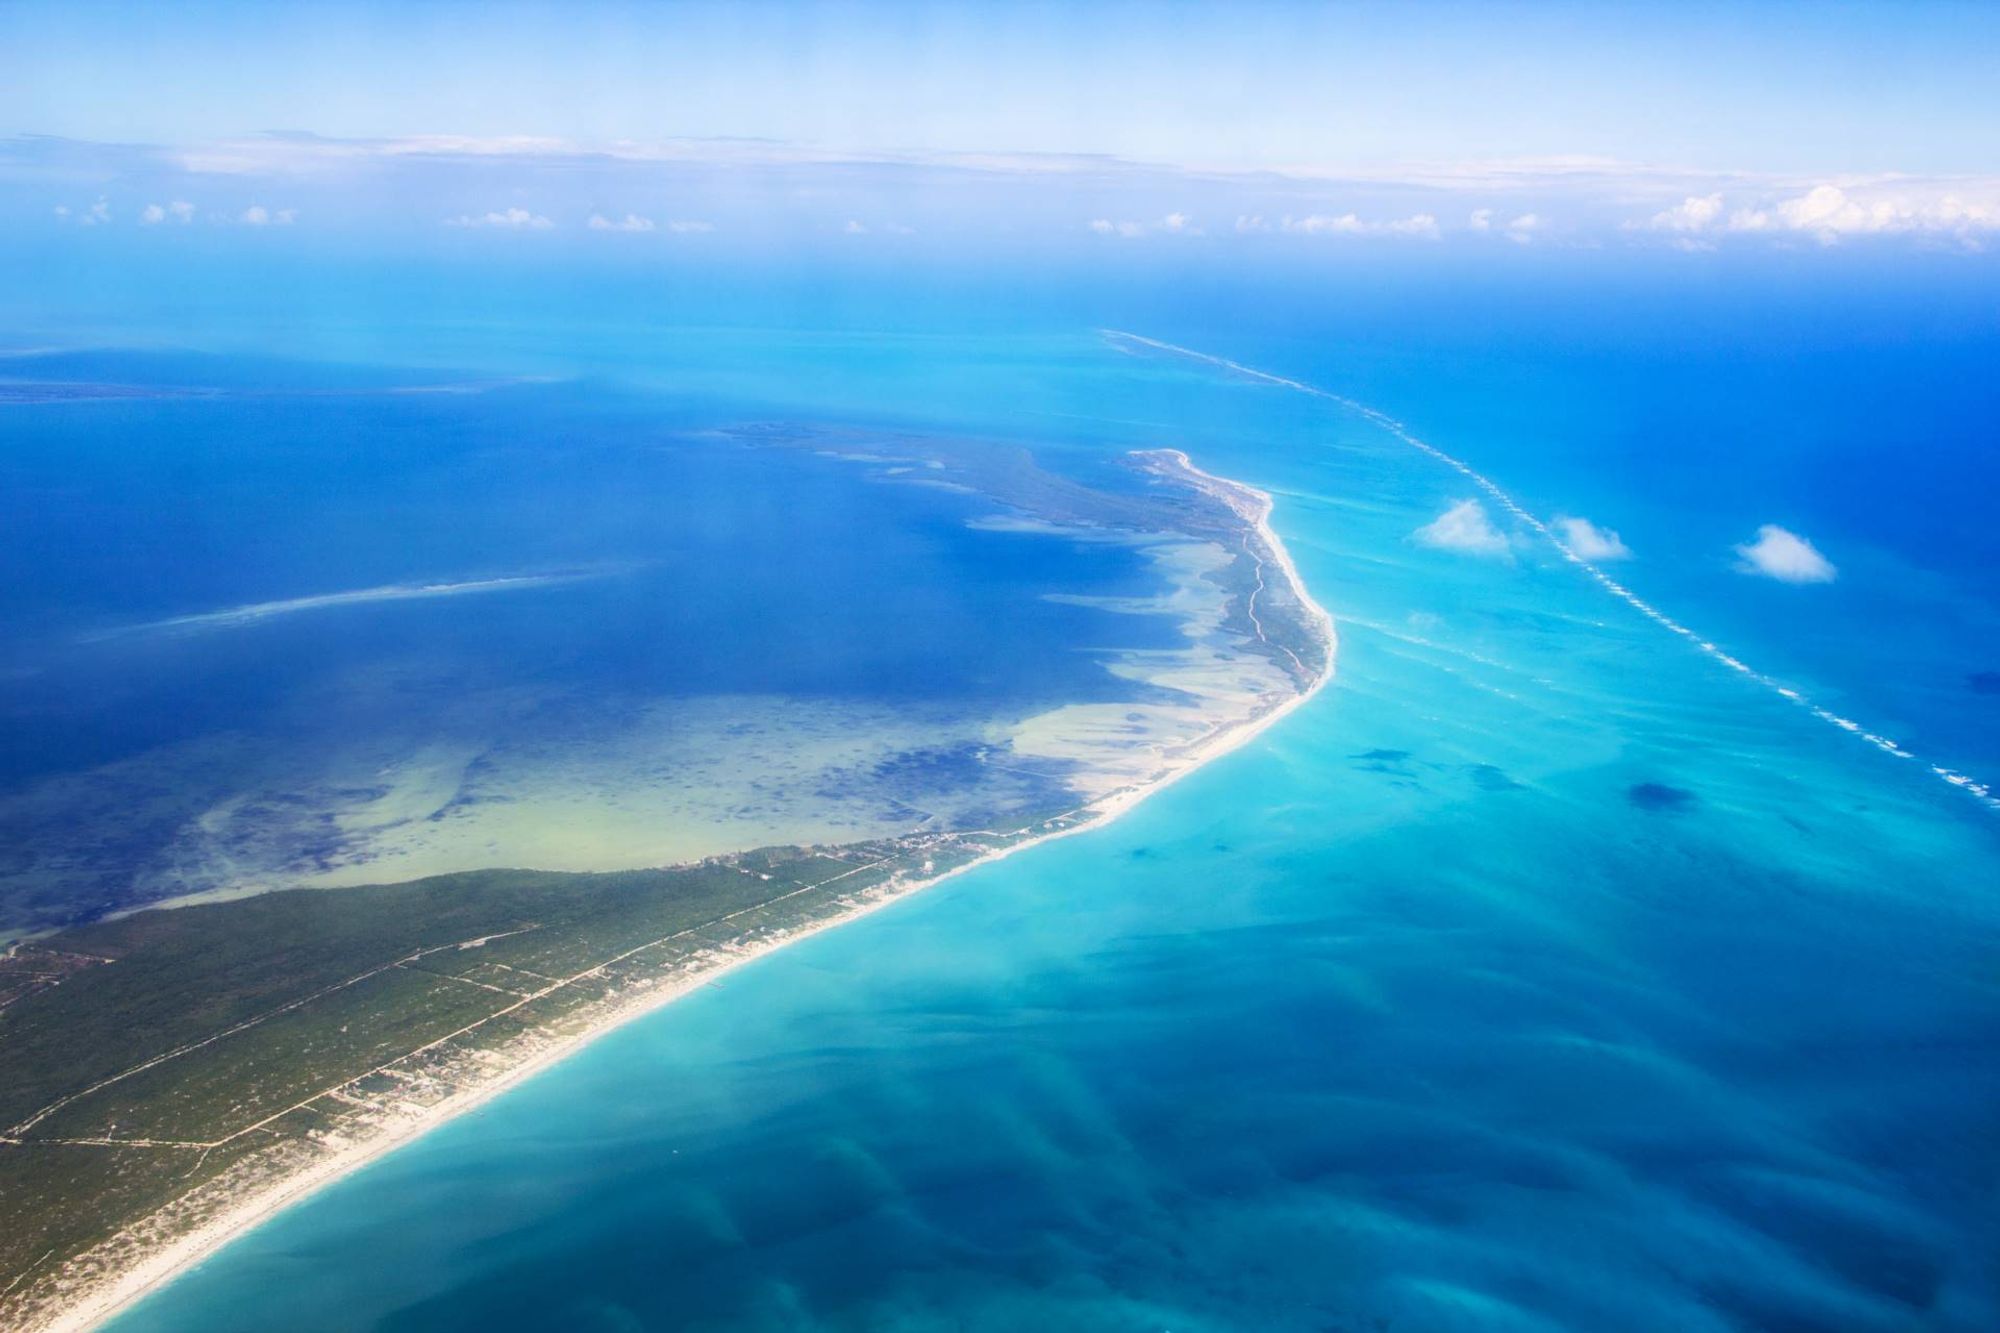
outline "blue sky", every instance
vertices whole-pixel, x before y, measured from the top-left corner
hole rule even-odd
[[[493,227],[668,234],[795,219],[800,190],[823,189],[834,206],[812,225],[901,235],[932,226],[1060,227],[1118,240],[1273,233],[1351,239],[1505,238],[1516,243],[1642,238],[1699,250],[1727,236],[1831,240],[1889,233],[1975,244],[2000,224],[2000,5],[1904,4],[830,5],[397,4],[147,6],[68,3],[0,6],[0,133],[16,140],[0,164],[8,216],[159,222],[251,218]],[[989,177],[940,215],[941,187],[979,171]]]

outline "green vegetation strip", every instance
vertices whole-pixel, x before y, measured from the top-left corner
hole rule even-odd
[[[0,963],[0,1325],[32,1314],[31,1298],[57,1266],[249,1158],[289,1144],[304,1150],[362,1116],[389,1114],[405,1098],[432,1105],[468,1074],[465,1057],[548,1027],[618,988],[663,981],[717,946],[809,925],[921,859],[963,860],[975,849],[913,848],[893,841],[824,851],[772,848],[687,867],[600,875],[491,870],[386,886],[277,893],[96,923],[22,945]]]

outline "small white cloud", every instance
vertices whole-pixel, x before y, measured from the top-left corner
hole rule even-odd
[[[553,228],[555,224],[548,218],[518,207],[511,207],[503,211],[490,211],[481,215],[464,215],[446,220],[444,226],[464,228],[491,228],[525,230],[545,230]]]
[[[238,220],[244,225],[259,227],[277,225],[290,225],[295,219],[295,213],[292,209],[270,210],[261,205],[253,204],[244,210]]]
[[[1364,220],[1350,212],[1342,215],[1315,214],[1296,218],[1288,216],[1282,220],[1281,227],[1289,233],[1313,235],[1393,236],[1437,239],[1440,233],[1435,217],[1431,214],[1419,213],[1403,219],[1384,221]]]
[[[1740,570],[1791,583],[1823,583],[1833,581],[1837,575],[1837,568],[1805,538],[1772,523],[1760,526],[1755,541],[1734,548],[1741,559]]]
[[[1700,232],[1710,228],[1721,218],[1724,206],[1722,194],[1716,193],[1699,197],[1689,196],[1680,204],[1653,215],[1645,225],[1648,229],[1682,233]]]
[[[1239,233],[1265,232],[1269,230],[1268,225],[1262,215],[1239,215],[1235,222],[1235,230]]]
[[[1555,520],[1556,527],[1561,531],[1564,543],[1575,554],[1584,560],[1599,562],[1628,559],[1633,554],[1615,531],[1599,527],[1585,518],[1564,516]]]
[[[1143,224],[1131,221],[1115,221],[1100,218],[1092,220],[1088,225],[1090,230],[1101,235],[1115,235],[1126,238],[1134,238],[1144,234],[1146,229]]]
[[[177,200],[165,205],[148,204],[141,210],[140,221],[142,225],[151,226],[160,225],[170,221],[179,224],[186,224],[192,221],[195,211],[194,206],[189,201]]]
[[[850,219],[845,224],[843,228],[844,233],[850,235],[859,235],[866,234],[869,229],[865,224],[857,220]]]
[[[1544,224],[1539,215],[1534,213],[1526,213],[1515,218],[1507,224],[1506,231],[1507,238],[1518,244],[1527,244],[1531,242],[1535,233],[1541,229]]]
[[[1413,535],[1420,543],[1437,548],[1488,557],[1508,557],[1512,553],[1507,538],[1494,525],[1481,504],[1474,498],[1454,503],[1432,522],[1417,529]]]
[[[666,224],[669,232],[679,234],[709,233],[715,230],[714,225],[708,221],[696,219],[673,219]]]
[[[1490,208],[1479,208],[1470,214],[1467,225],[1470,230],[1477,232],[1485,232],[1491,229],[1494,210]]]
[[[1163,230],[1174,233],[1188,232],[1198,234],[1201,229],[1193,226],[1190,216],[1180,211],[1174,211],[1161,219],[1160,225]]]
[[[593,213],[586,224],[591,230],[636,233],[653,232],[656,228],[652,219],[628,212],[622,219],[613,220],[600,214]]]
[[[112,217],[107,200],[101,198],[82,212],[73,210],[67,205],[59,204],[54,207],[54,214],[58,219],[72,220],[79,226],[93,226],[110,223]]]

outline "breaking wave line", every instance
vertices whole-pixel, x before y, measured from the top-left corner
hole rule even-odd
[[[2000,811],[2000,798],[1993,786],[1949,767],[1924,760],[1889,737],[1823,707],[1799,691],[1758,670],[1660,610],[1574,551],[1549,525],[1526,510],[1498,484],[1459,459],[1414,435],[1401,421],[1346,396],[1297,380],[1251,367],[1229,359],[1123,331],[1102,328],[1101,336],[1204,363],[1250,378],[1335,403],[1464,476],[1502,508],[1547,541],[1567,560],[1609,593],[1730,670],[1798,706],[1820,720],[1896,758],[1923,764],[1934,776],[1972,795],[1990,809]]]

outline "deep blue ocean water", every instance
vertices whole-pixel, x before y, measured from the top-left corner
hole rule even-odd
[[[1463,478],[1326,402],[1187,362],[1122,355],[1092,331],[1109,323],[1308,379],[1375,405],[1501,482],[1536,514],[1577,513],[1619,530],[1636,555],[1617,576],[1734,654],[1940,763],[1996,775],[1994,535],[1978,520],[1995,492],[1992,277],[1978,260],[1884,276],[1835,257],[1819,279],[1523,274],[1482,284],[1345,274],[1284,291],[1192,285],[1169,304],[1133,275],[1003,310],[943,280],[896,303],[861,284],[814,320],[780,320],[782,283],[744,295],[742,322],[721,326],[636,296],[588,322],[572,304],[467,318],[449,357],[394,356],[394,322],[358,322],[375,362],[529,371],[580,360],[673,414],[695,399],[763,402],[773,415],[918,423],[1039,443],[1045,463],[1086,474],[1123,448],[1165,444],[1277,495],[1276,525],[1342,634],[1336,683],[1257,743],[1166,790],[1114,825],[1021,855],[746,968],[283,1214],[118,1320],[117,1329],[641,1329],[1980,1330],[2000,1325],[1999,815],[1912,762],[1891,758],[1725,669],[1607,595],[1518,529],[1505,560],[1424,547],[1411,534],[1469,491]],[[1833,585],[1786,587],[1739,573],[1730,548],[1768,521],[1806,532],[1842,569]]]

